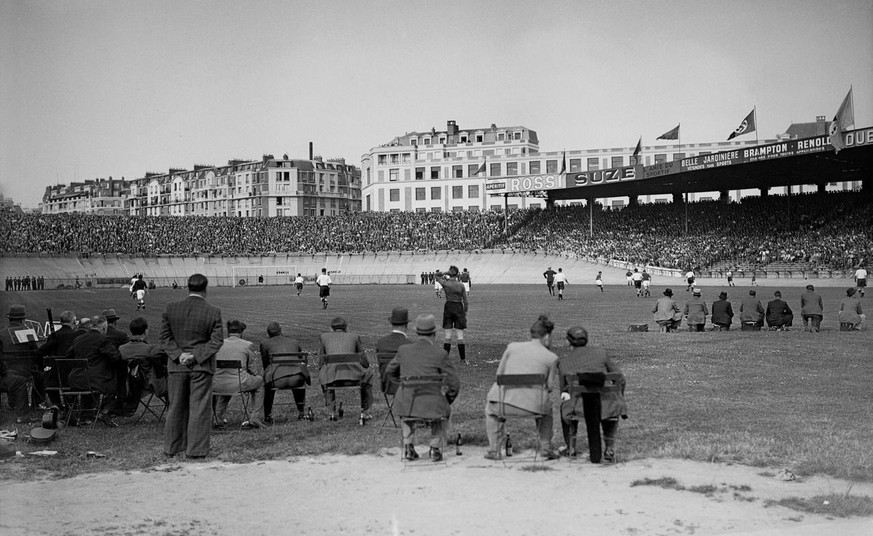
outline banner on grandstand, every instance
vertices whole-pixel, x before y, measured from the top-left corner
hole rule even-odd
[[[499,178],[489,179],[486,183],[486,191],[490,194],[501,194],[517,192],[526,192],[548,190],[560,189],[565,187],[564,175],[554,174],[549,174]],[[567,174],[568,177],[573,174]]]
[[[622,167],[604,170],[597,170],[575,173],[571,173],[567,175],[567,188],[610,183],[621,181],[631,181],[641,178],[637,170],[642,166],[626,166]]]

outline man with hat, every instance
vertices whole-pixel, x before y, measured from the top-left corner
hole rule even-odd
[[[684,313],[689,331],[698,332],[703,332],[709,311],[705,303],[702,298],[702,292],[698,287],[693,287],[692,298],[685,304]]]
[[[184,451],[189,458],[202,458],[209,454],[212,413],[212,381],[215,370],[215,355],[223,343],[223,329],[220,309],[205,302],[208,280],[203,274],[194,274],[188,278],[189,296],[184,300],[168,304],[162,318],[160,341],[168,357],[168,395],[170,402],[164,431],[163,452],[168,457]]]
[[[626,381],[620,368],[610,359],[605,349],[588,346],[588,333],[582,326],[569,328],[566,337],[572,348],[569,354],[559,359],[558,367],[561,390],[561,421],[567,456],[576,457],[576,435],[578,420],[574,418],[581,412],[584,418],[588,440],[590,460],[594,464],[603,461],[610,463],[615,461],[615,440],[619,417],[627,418],[627,407],[623,397]],[[613,373],[622,374],[616,390],[606,390],[601,393],[579,393],[577,397],[572,396],[566,376],[580,373],[590,373],[594,374]],[[605,448],[601,441],[601,428]]]
[[[35,336],[29,335],[28,328],[23,324],[26,317],[26,310],[24,306],[15,304],[11,306],[7,316],[8,320],[8,326],[0,332],[0,350],[3,354],[0,358],[0,392],[7,393],[9,404],[16,415],[16,419],[19,423],[27,410],[27,383],[26,378],[31,375],[31,363],[36,351]],[[13,361],[12,366],[13,370],[9,369],[8,362]]]
[[[778,290],[774,292],[774,299],[768,302],[765,312],[765,317],[768,325],[768,329],[772,331],[788,331],[793,321],[793,313],[788,304],[781,298],[781,291]]]
[[[386,367],[386,376],[394,382],[399,382],[401,377],[443,375],[443,385],[440,391],[428,392],[423,390],[416,394],[402,387],[398,388],[393,409],[401,419],[401,424],[405,459],[412,461],[419,457],[414,448],[414,425],[403,417],[414,417],[430,419],[445,419],[435,421],[431,427],[430,449],[429,454],[431,461],[438,462],[444,458],[439,446],[451,413],[451,405],[459,393],[460,381],[446,351],[436,346],[436,322],[433,314],[416,318],[415,329],[418,336],[415,342],[400,346],[395,357]],[[413,412],[413,398],[416,406]]]
[[[291,389],[298,413],[298,420],[305,419],[306,385],[311,385],[310,373],[307,367],[287,364],[276,365],[273,361],[273,357],[279,354],[300,353],[304,351],[296,339],[283,335],[281,326],[276,322],[270,322],[267,327],[268,338],[260,343],[260,351],[264,372],[265,391],[264,396],[264,419],[267,424],[272,424],[272,410],[275,393],[274,389]]]
[[[675,301],[672,297],[673,295],[672,289],[668,288],[663,291],[664,297],[660,298],[656,303],[652,310],[656,322],[661,328],[661,332],[675,332],[681,323],[682,313]]]
[[[756,297],[756,290],[750,288],[748,297],[742,300],[740,307],[740,320],[743,330],[760,330],[763,325],[765,311],[760,301]]]
[[[734,314],[731,303],[727,301],[728,294],[723,290],[719,295],[719,299],[712,304],[712,315],[711,320],[713,324],[712,331],[729,331]]]
[[[808,291],[801,295],[801,314],[804,324],[804,331],[819,332],[822,319],[823,319],[823,304],[821,296],[814,292],[814,286],[810,284],[805,286]]]
[[[105,333],[105,337],[117,348],[127,343],[129,338],[125,333],[117,329],[117,321],[120,317],[116,313],[115,309],[106,309],[102,311],[102,316],[106,318],[107,325]],[[112,410],[113,414],[124,415],[123,401],[127,398],[127,364],[122,360],[117,362],[118,369],[116,371],[117,384],[116,389],[117,396],[116,403]]]
[[[120,317],[116,313],[115,309],[106,309],[102,311],[102,316],[105,317],[107,323],[106,338],[109,339],[116,348],[128,342],[128,336],[123,332],[117,329],[117,321]]]
[[[338,417],[335,396],[335,391],[326,389],[327,387],[360,382],[361,410],[361,420],[365,421],[373,418],[368,412],[372,404],[372,386],[374,379],[374,374],[367,359],[361,339],[358,334],[347,331],[347,323],[342,317],[335,317],[331,323],[331,332],[321,334],[320,338],[319,361],[319,378],[324,394],[325,402],[329,412],[329,421],[336,421]],[[324,355],[357,354],[361,357],[357,363],[325,363]]]
[[[839,312],[839,320],[842,330],[842,325],[847,324],[848,329],[852,330],[861,331],[863,325],[867,316],[863,312],[860,302],[857,296],[857,292],[855,288],[848,288],[846,292],[847,297],[841,300]]]
[[[237,361],[241,363],[241,369],[218,368],[213,376],[213,390],[215,394],[215,414],[219,423],[223,423],[227,407],[232,397],[228,393],[240,392],[251,396],[249,420],[242,424],[243,428],[261,428],[266,426],[264,419],[264,384],[262,362],[258,359],[254,343],[243,339],[242,335],[246,328],[246,324],[239,320],[234,319],[227,322],[227,337],[216,354],[216,361]]]
[[[399,347],[409,343],[410,341],[407,335],[408,317],[408,309],[399,307],[392,310],[391,315],[388,320],[392,327],[392,332],[379,339],[376,344],[376,349],[377,355],[391,355],[396,354]],[[393,381],[386,375],[387,363],[383,364],[380,359],[379,368],[380,376],[383,387],[383,392],[387,395],[395,395],[397,388],[397,383]]]

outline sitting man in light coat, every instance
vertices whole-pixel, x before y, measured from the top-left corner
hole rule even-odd
[[[672,289],[668,288],[663,291],[664,297],[658,300],[652,310],[656,323],[660,326],[662,332],[675,332],[681,323],[682,313],[675,301],[672,297],[673,295]]]
[[[863,325],[866,319],[866,315],[864,314],[859,300],[857,296],[855,288],[848,288],[846,291],[847,297],[842,300],[840,304],[839,317],[839,321],[841,324],[848,324],[850,330],[861,331]]]
[[[556,384],[558,356],[550,351],[551,337],[555,325],[545,315],[541,315],[530,329],[531,341],[510,343],[504,352],[497,369],[497,375],[541,374],[547,377],[544,386],[530,387],[509,387],[503,389],[504,416],[522,417],[527,416],[534,417],[539,435],[539,449],[542,456],[547,459],[558,459],[558,454],[551,449],[553,429],[552,403],[550,396],[552,386]],[[485,454],[485,459],[496,460],[501,458],[501,450],[505,440],[505,419],[500,416],[501,389],[495,382],[487,395],[485,409],[486,430],[489,442],[489,452]]]
[[[227,407],[231,399],[231,395],[226,395],[222,393],[244,392],[251,395],[251,402],[248,406],[250,411],[249,420],[243,423],[244,428],[265,427],[263,402],[264,392],[263,367],[254,344],[241,338],[246,328],[246,324],[238,320],[230,320],[227,324],[228,337],[224,339],[223,343],[216,355],[216,361],[233,360],[242,362],[242,370],[217,368],[213,378],[213,387],[216,419],[223,424]]]
[[[415,376],[446,375],[440,391],[429,392],[421,388],[413,398],[413,392],[402,385],[398,388],[393,409],[401,419],[405,459],[412,461],[419,457],[414,448],[413,441],[414,429],[404,418],[413,417],[432,419],[445,419],[445,421],[436,421],[431,427],[430,450],[430,460],[436,462],[443,458],[440,448],[440,440],[451,413],[451,404],[457,396],[460,388],[460,381],[446,351],[436,346],[436,322],[433,314],[416,318],[415,329],[419,338],[413,343],[400,346],[394,359],[386,367],[386,377],[398,382],[404,377]]]
[[[693,290],[693,296],[686,304],[684,310],[684,315],[690,331],[703,332],[704,328],[709,311],[701,296],[702,294],[700,289],[695,287]]]

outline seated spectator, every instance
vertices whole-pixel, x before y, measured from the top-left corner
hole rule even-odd
[[[249,420],[242,423],[243,428],[266,427],[263,414],[264,410],[264,381],[261,361],[257,357],[254,343],[241,338],[246,328],[246,324],[236,319],[226,322],[228,337],[223,340],[223,344],[216,354],[216,361],[231,360],[241,362],[241,370],[217,368],[213,377],[213,392],[218,393],[227,393],[240,392],[251,395],[251,403],[249,407]],[[228,395],[215,394],[214,399],[215,413],[217,421],[223,425],[226,421],[225,416],[228,405],[232,397]]]
[[[652,310],[656,322],[661,328],[661,332],[675,332],[681,323],[682,313],[675,301],[672,297],[673,295],[672,289],[668,288],[663,291],[664,297],[659,299]]]
[[[712,304],[712,315],[711,319],[713,324],[713,330],[722,331],[729,331],[731,326],[734,313],[732,309],[731,303],[727,301],[728,294],[722,290],[719,295],[719,299]]]
[[[781,297],[781,292],[778,290],[774,292],[774,299],[768,303],[765,313],[767,324],[770,330],[788,331],[793,322],[793,312],[785,301]]]
[[[822,319],[823,319],[823,305],[821,296],[814,292],[814,286],[810,284],[805,286],[807,291],[801,295],[801,313],[804,324],[804,331],[819,332]]]
[[[703,332],[709,310],[702,298],[702,294],[700,288],[693,288],[692,297],[686,304],[684,310],[684,315],[690,331]]]
[[[376,349],[377,354],[391,355],[396,353],[399,347],[411,342],[407,336],[408,312],[407,308],[395,308],[392,311],[389,321],[392,327],[392,332],[377,340]],[[389,395],[395,394],[398,385],[386,375],[387,368],[387,364],[380,363],[380,376],[382,383],[384,392]]]
[[[305,417],[306,392],[305,385],[311,385],[310,374],[307,367],[303,366],[275,365],[272,358],[277,354],[304,352],[297,340],[283,335],[281,326],[276,322],[270,322],[267,327],[268,338],[260,343],[260,351],[264,372],[265,391],[264,396],[264,420],[269,424],[273,423],[272,410],[275,393],[272,389],[291,389],[297,410],[297,419],[302,421]]]
[[[347,332],[347,323],[342,317],[332,319],[331,326],[332,331],[321,334],[319,354],[320,358],[319,367],[319,379],[323,390],[330,421],[336,421],[338,417],[334,391],[326,387],[360,382],[361,410],[361,420],[365,421],[373,418],[368,412],[372,404],[372,387],[374,379],[374,374],[365,353],[359,334]],[[360,363],[325,364],[324,355],[360,354]]]
[[[27,383],[24,377],[8,370],[7,366],[4,360],[0,359],[0,393],[6,393],[8,401],[17,423],[22,423],[27,410],[27,392],[26,387]]]
[[[146,319],[139,317],[131,321],[129,328],[131,333],[129,341],[119,347],[119,351],[128,371],[127,382],[127,395],[121,405],[121,415],[132,415],[136,410],[145,389],[162,398],[167,398],[167,355],[160,345],[148,343],[149,328]],[[143,383],[135,373],[137,368],[142,374]]]
[[[546,385],[538,387],[506,389],[503,397],[504,415],[516,417],[534,417],[539,435],[539,451],[545,459],[558,459],[558,454],[551,449],[553,429],[552,405],[549,394],[556,383],[558,356],[550,351],[552,332],[555,324],[542,314],[530,329],[531,340],[524,342],[515,342],[508,345],[503,354],[497,369],[497,375],[528,374],[544,374],[547,378]],[[485,409],[486,430],[489,443],[489,449],[484,458],[492,460],[500,459],[505,439],[505,419],[500,416],[500,387],[495,383],[487,394]]]
[[[866,316],[863,312],[860,302],[857,296],[856,288],[848,288],[846,291],[847,296],[841,300],[839,314],[839,321],[841,324],[848,324],[851,330],[861,331],[862,327],[866,320]]]
[[[397,391],[394,410],[401,418],[401,424],[405,459],[412,461],[419,457],[414,448],[414,428],[401,417],[408,416],[439,419],[444,417],[445,421],[436,421],[431,427],[429,458],[436,463],[444,458],[440,449],[441,439],[451,413],[451,405],[459,393],[460,381],[446,351],[436,346],[436,322],[433,315],[417,317],[415,327],[418,337],[414,343],[406,344],[399,347],[395,357],[387,366],[385,376],[396,382],[407,376],[446,375],[443,390],[439,397],[432,394],[422,394],[415,398],[415,409],[413,414],[413,395],[401,386]],[[395,311],[398,315],[392,314],[392,321],[404,320],[405,316],[397,311],[407,313],[405,309]]]
[[[755,329],[759,329],[763,326],[764,320],[764,315],[765,311],[760,301],[756,297],[756,290],[750,288],[749,296],[742,300],[740,307],[740,324],[753,326]]]
[[[121,360],[121,356],[118,350],[114,345],[105,335],[108,325],[105,317],[101,315],[96,315],[91,318],[90,330],[75,339],[65,355],[66,358],[84,359],[88,360],[87,378],[81,369],[77,369],[70,372],[69,379],[70,386],[74,389],[87,390],[104,395],[102,407],[98,408],[98,418],[111,426],[115,425],[106,414],[114,401],[117,390],[117,374]],[[95,408],[95,400],[91,399],[83,403],[84,408]]]
[[[36,351],[37,365],[41,371],[45,367],[44,358],[51,356],[64,356],[72,345],[73,341],[83,333],[77,330],[77,317],[72,311],[63,311],[60,316],[61,327],[48,335],[46,342]],[[58,387],[58,376],[54,369],[45,374],[44,386],[49,387]],[[57,390],[51,390],[46,392],[52,405],[61,406],[62,402]]]
[[[615,462],[615,440],[619,417],[627,418],[627,407],[623,398],[623,394],[626,381],[621,370],[610,358],[604,349],[587,346],[588,336],[586,329],[577,326],[569,329],[567,333],[567,339],[571,346],[571,352],[558,360],[558,368],[561,387],[561,422],[567,454],[571,457],[577,457],[576,444],[577,420],[570,418],[580,413],[579,408],[581,402],[588,440],[590,461],[595,464],[604,461],[610,463]],[[578,373],[621,373],[620,392],[582,393],[575,397],[571,394],[565,376]],[[601,441],[601,428],[603,433],[603,445]]]

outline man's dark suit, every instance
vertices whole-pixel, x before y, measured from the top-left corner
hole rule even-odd
[[[81,369],[70,372],[69,379],[70,386],[75,389],[89,389],[105,394],[116,394],[117,380],[116,375],[121,356],[117,348],[103,334],[96,330],[91,330],[75,339],[65,355],[66,358],[84,359],[88,360],[88,369],[87,378],[83,376]]]
[[[712,315],[711,320],[714,325],[729,329],[734,315],[731,303],[724,299],[719,299],[712,304]]]
[[[396,354],[399,347],[411,342],[405,334],[394,330],[393,332],[377,340],[376,349],[377,354]],[[386,373],[387,369],[387,363],[384,364],[380,362],[379,369],[383,392],[388,395],[395,395],[398,384],[387,377]]]
[[[50,356],[64,356],[77,337],[81,336],[84,332],[74,329],[69,325],[62,325],[59,329],[48,335],[46,341],[36,352],[36,359],[37,365],[40,370],[44,370],[44,358]],[[54,387],[58,387],[58,380],[57,371],[52,370],[45,376],[44,383],[45,386]],[[55,390],[46,392],[52,404],[59,406],[61,405],[60,397]]]
[[[170,402],[164,433],[164,454],[171,456],[183,451],[189,456],[200,457],[208,455],[210,439],[212,398],[212,377],[215,371],[215,354],[222,345],[224,337],[220,309],[207,303],[201,295],[191,293],[187,299],[168,304],[162,318],[160,342],[168,357],[168,394]],[[194,363],[188,366],[180,364],[179,358],[184,351],[193,354]]]
[[[785,301],[780,298],[776,298],[768,303],[766,310],[766,319],[768,326],[777,328],[791,326],[793,321],[793,312]]]
[[[285,353],[298,353],[304,351],[297,340],[283,335],[274,335],[260,343],[260,352],[264,370],[265,391],[264,396],[264,417],[271,417],[272,410],[275,393],[274,388],[291,389],[299,413],[304,412],[306,397],[305,385],[311,385],[311,377],[307,367],[294,367],[286,365],[276,366],[272,361],[273,355]]]

